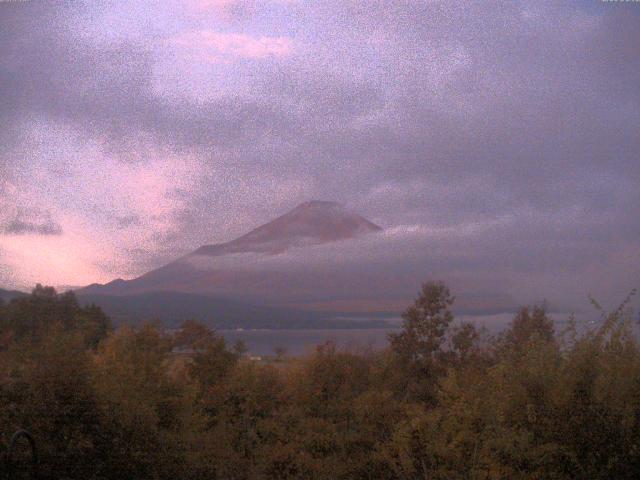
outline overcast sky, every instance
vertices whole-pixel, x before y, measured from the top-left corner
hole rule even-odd
[[[77,285],[134,277],[204,244],[227,241],[311,198],[339,201],[386,229],[390,244],[378,244],[356,258],[363,265],[388,254],[401,276],[404,267],[419,277],[444,279],[466,292],[507,295],[522,303],[546,298],[572,309],[592,293],[614,304],[640,281],[640,4],[596,1],[394,1],[202,0],[53,2],[30,0],[0,4],[0,287],[25,288],[34,284]]]

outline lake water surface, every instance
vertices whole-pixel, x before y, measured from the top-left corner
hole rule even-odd
[[[276,347],[284,347],[289,355],[302,355],[311,351],[318,345],[328,341],[334,341],[338,347],[356,350],[366,348],[382,349],[388,345],[388,333],[400,330],[401,319],[390,320],[390,329],[293,329],[271,330],[254,329],[240,330],[219,330],[218,332],[224,336],[230,346],[238,340],[242,340],[253,355],[273,355]],[[495,334],[505,327],[512,318],[513,314],[501,314],[488,316],[459,316],[458,320],[471,322],[479,328],[485,328],[489,334]]]
[[[254,355],[273,355],[276,348],[284,347],[289,355],[302,355],[311,351],[318,345],[328,341],[334,341],[338,347],[352,349],[356,349],[369,347],[374,348],[384,348],[387,344],[387,333],[398,329],[284,329],[280,330],[219,330],[218,332],[223,335],[231,347],[238,340],[242,340],[246,345],[250,353]]]

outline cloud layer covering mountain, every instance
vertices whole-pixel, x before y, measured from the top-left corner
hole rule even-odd
[[[74,285],[136,277],[204,245],[227,242],[311,198],[335,199],[385,229],[383,234],[268,257],[249,255],[242,261],[294,272],[302,260],[349,275],[385,272],[392,295],[412,296],[419,280],[438,276],[469,295],[510,296],[518,303],[547,298],[575,307],[589,290],[614,303],[640,281],[640,222],[633,206],[640,205],[640,136],[639,56],[640,10],[636,5],[607,2],[458,2],[418,1],[374,2],[282,0],[254,1],[121,2],[102,0],[95,2],[0,2],[0,122],[0,228],[0,285],[15,288],[39,282]]]

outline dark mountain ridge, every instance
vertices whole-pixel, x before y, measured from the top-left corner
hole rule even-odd
[[[215,329],[284,329],[331,328],[339,329],[362,328],[386,328],[390,325],[383,318],[351,319],[338,319],[334,314],[255,305],[223,298],[217,298],[178,292],[152,292],[127,296],[79,295],[79,302],[84,305],[92,303],[100,306],[116,325],[124,324],[137,325],[147,321],[160,320],[168,328],[177,328],[183,320],[192,319],[202,322]]]
[[[363,217],[349,211],[337,203],[317,200],[303,203],[287,213],[230,242],[204,246],[164,266],[131,280],[118,279],[104,285],[94,284],[78,290],[78,294],[109,295],[128,295],[160,291],[177,291],[204,295],[241,297],[252,296],[254,302],[265,301],[269,304],[270,296],[269,287],[277,285],[279,295],[284,293],[292,280],[286,273],[256,272],[217,266],[214,258],[236,254],[249,254],[276,255],[292,249],[352,239],[366,234],[378,232],[382,229]]]
[[[1,289],[0,287],[0,300],[7,302],[15,298],[19,298],[23,297],[27,295],[27,293],[15,290],[9,290]]]

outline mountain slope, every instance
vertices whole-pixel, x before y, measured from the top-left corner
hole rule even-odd
[[[19,298],[28,295],[24,292],[23,292],[12,290],[8,290],[0,289],[0,299],[3,301],[8,302],[13,299],[15,298]]]
[[[180,292],[248,299],[254,302],[279,303],[287,300],[287,291],[309,282],[309,275],[280,271],[251,270],[241,257],[248,254],[267,256],[280,254],[289,250],[351,239],[370,233],[379,232],[381,228],[364,218],[347,210],[336,202],[310,201],[300,205],[284,215],[255,229],[247,234],[227,243],[203,246],[176,261],[128,281],[119,279],[104,285],[92,285],[77,292],[84,295],[130,295],[161,291]],[[232,265],[219,259],[230,258],[237,263]]]
[[[300,205],[284,215],[232,241],[222,244],[204,246],[192,253],[199,255],[219,256],[232,253],[251,252],[281,253],[293,247],[325,243],[357,237],[363,234],[382,230],[379,226],[356,214],[349,212],[338,203],[322,201],[310,201]]]

